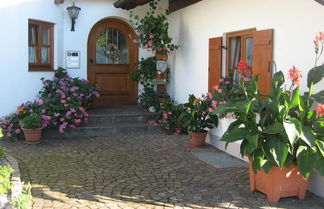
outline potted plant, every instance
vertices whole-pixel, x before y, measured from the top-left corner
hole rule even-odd
[[[34,113],[27,116],[22,120],[22,129],[24,133],[25,137],[25,142],[28,144],[36,144],[40,143],[41,136],[43,127],[42,129],[43,120],[39,114]]]
[[[212,128],[217,126],[218,120],[217,115],[209,115],[209,109],[211,105],[211,100],[204,96],[201,100],[201,98],[197,98],[193,95],[190,95],[187,103],[184,104],[185,111],[182,112],[179,117],[179,121],[183,121],[183,127],[185,127],[189,133],[189,138],[190,142],[189,143],[191,147],[201,147],[205,145],[205,139],[208,132],[207,128]]]
[[[130,17],[131,22],[135,29],[137,33],[136,37],[132,37],[134,43],[140,44],[142,48],[152,53],[157,56],[157,60],[166,60],[168,56],[172,55],[179,46],[172,43],[172,39],[168,33],[169,24],[166,15],[169,13],[166,9],[165,13],[161,12],[157,12],[157,5],[160,0],[154,0],[149,2],[149,6],[150,6],[149,10],[144,17],[140,18],[138,15],[134,15],[131,11]]]
[[[283,88],[285,80],[282,72],[277,72],[272,79],[271,94],[265,98],[260,98],[258,93],[257,76],[252,80],[250,85],[244,85],[244,81],[241,79],[241,87],[245,93],[245,98],[243,101],[225,105],[220,107],[214,111],[214,114],[233,112],[237,120],[231,123],[221,140],[227,144],[235,141],[242,140],[240,151],[242,156],[247,155],[250,160],[250,191],[258,190],[266,194],[269,202],[276,202],[282,197],[293,196],[297,196],[302,200],[305,196],[305,192],[308,184],[306,180],[315,168],[322,175],[324,175],[324,123],[323,105],[319,105],[317,109],[311,109],[316,98],[321,98],[321,92],[316,95],[312,95],[313,85],[322,79],[324,70],[324,65],[311,70],[308,75],[309,91],[302,95],[299,86],[301,79],[301,72],[294,66],[289,72],[289,76],[292,82],[291,86],[288,91]],[[312,79],[313,73],[317,74],[316,80]]]

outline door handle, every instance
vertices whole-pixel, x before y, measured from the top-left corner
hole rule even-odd
[[[90,68],[93,69],[94,62],[92,58],[90,58],[89,62],[90,64]]]

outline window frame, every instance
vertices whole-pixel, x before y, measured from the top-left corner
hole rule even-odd
[[[32,46],[35,47],[35,51],[37,63],[29,63],[29,59],[28,61],[28,65],[29,65],[28,71],[32,71],[30,72],[37,71],[53,71],[54,69],[54,24],[49,22],[42,21],[30,19],[28,21],[28,47]],[[37,27],[36,42],[34,45],[30,45],[29,40],[29,28],[31,25],[35,25]],[[41,51],[42,47],[50,48],[49,49],[49,63],[47,64],[42,64],[41,61]],[[49,45],[45,45],[41,42],[43,41],[42,32],[44,28],[48,28],[49,30]],[[29,53],[28,51],[28,55],[29,57]]]
[[[230,65],[230,56],[231,50],[230,38],[239,37],[240,37],[241,41],[241,59],[238,60],[244,59],[245,61],[246,59],[246,41],[245,43],[246,38],[250,38],[251,36],[253,39],[253,33],[257,31],[256,28],[251,28],[253,29],[249,29],[238,31],[226,33],[226,48],[229,50],[226,50],[226,77],[230,76],[229,75]]]

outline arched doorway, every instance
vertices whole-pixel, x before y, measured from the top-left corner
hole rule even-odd
[[[121,20],[114,18],[106,18],[94,25],[89,35],[88,44],[88,58],[87,73],[89,82],[99,86],[101,96],[95,101],[95,106],[124,105],[136,104],[138,88],[137,87],[137,83],[131,80],[129,75],[136,69],[136,64],[138,60],[138,47],[136,43],[135,45],[130,37],[129,39],[129,34],[131,34],[133,38],[135,32],[129,24]]]

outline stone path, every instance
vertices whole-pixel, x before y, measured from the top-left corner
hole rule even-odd
[[[266,209],[275,208],[324,209],[324,200],[308,192],[305,200],[298,200],[294,198],[282,198],[279,203],[271,204],[266,201],[266,197],[262,194],[257,192],[251,193],[248,188],[248,168],[235,168],[217,169],[196,158],[192,153],[192,149],[187,146],[187,136],[168,136],[154,135],[149,136],[118,137],[89,139],[51,140],[44,140],[38,145],[28,145],[21,142],[10,142],[2,141],[1,145],[5,146],[10,153],[18,159],[23,181],[32,183],[33,205],[33,209],[44,208],[86,208],[90,209],[103,208],[184,208],[227,208],[231,209],[244,208],[259,208]],[[220,152],[210,146],[203,149],[195,149],[194,151]]]

